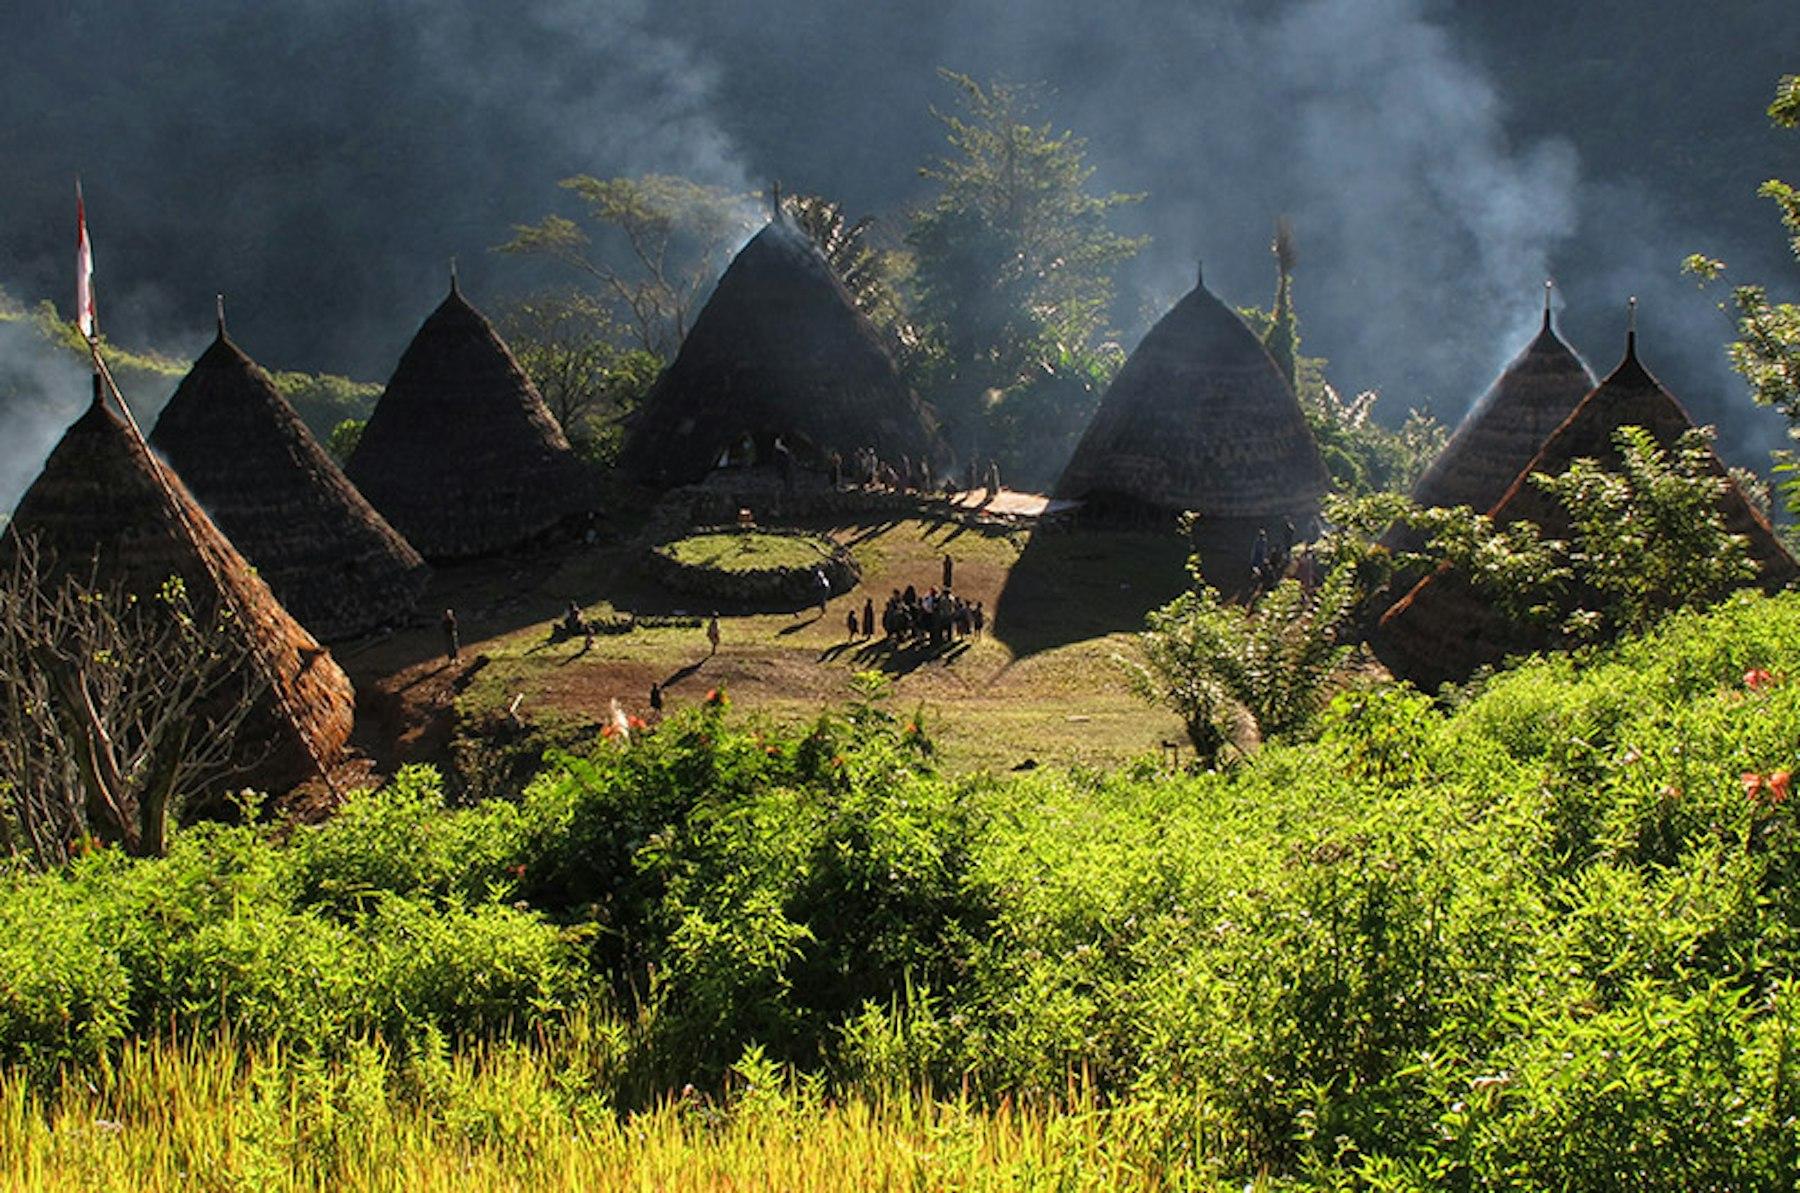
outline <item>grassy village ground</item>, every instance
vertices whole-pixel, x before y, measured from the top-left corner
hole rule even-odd
[[[1184,739],[1177,719],[1134,698],[1115,659],[1148,610],[1170,599],[1184,583],[1185,544],[1173,533],[1094,534],[976,526],[925,515],[910,518],[814,521],[803,527],[851,548],[863,581],[826,609],[721,609],[722,644],[714,657],[699,625],[597,635],[591,650],[578,638],[553,639],[553,627],[571,600],[591,619],[711,613],[710,604],[666,592],[644,575],[636,541],[560,546],[541,554],[441,569],[421,607],[456,609],[462,637],[462,662],[447,664],[435,618],[391,638],[339,652],[362,695],[361,743],[383,773],[409,761],[446,762],[453,739],[497,727],[511,709],[525,723],[561,732],[599,723],[615,697],[629,713],[648,716],[649,686],[661,682],[671,709],[721,687],[739,708],[786,723],[808,720],[848,698],[853,675],[871,669],[892,678],[895,707],[922,710],[950,772],[1078,765],[1109,766]],[[955,589],[994,618],[986,635],[937,652],[848,638],[844,614],[872,599],[878,614],[890,590],[939,585],[944,555],[953,559]]]

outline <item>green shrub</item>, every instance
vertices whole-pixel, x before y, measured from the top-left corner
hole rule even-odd
[[[55,879],[29,878],[8,880],[0,888],[0,1056],[24,1065],[36,1073],[45,1073],[61,1062],[93,1063],[124,1035],[129,1023],[130,978],[118,956],[108,950],[99,924],[70,901]]]
[[[98,854],[58,873],[0,884],[0,1051],[13,1063],[93,1065],[129,1036],[222,1029],[362,1072],[365,1048],[406,1096],[440,1100],[471,1040],[532,1040],[568,1105],[599,1115],[655,1101],[693,1081],[692,1107],[736,1083],[832,1081],[850,1093],[935,1088],[982,1099],[1103,1106],[1176,1171],[1238,1187],[1259,1177],[1322,1188],[1783,1188],[1796,1164],[1792,981],[1800,951],[1800,804],[1787,799],[1800,741],[1800,598],[1742,596],[1707,614],[1677,613],[1651,637],[1520,667],[1445,711],[1409,690],[1372,687],[1340,693],[1306,745],[1271,745],[1230,773],[1172,776],[1150,769],[949,780],[933,771],[924,727],[884,709],[878,694],[798,731],[739,723],[720,702],[675,714],[654,733],[555,758],[521,798],[447,811],[429,772],[412,772],[279,845],[252,828],[191,829],[155,862]],[[473,1138],[500,1139],[521,1120],[499,1109],[469,1122]]]
[[[493,800],[474,808],[445,811],[440,776],[430,768],[408,767],[379,790],[354,793],[328,822],[296,833],[284,860],[298,884],[297,897],[306,904],[327,906],[349,913],[377,894],[453,896],[474,900],[511,891],[517,877],[512,871],[521,858],[528,833],[519,805]]]

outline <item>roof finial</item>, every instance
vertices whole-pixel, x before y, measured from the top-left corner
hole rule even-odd
[[[771,184],[770,192],[771,198],[771,209],[772,219],[778,222],[782,219],[783,213],[781,187],[779,180],[774,180]]]
[[[1544,283],[1544,297],[1543,326],[1544,330],[1550,330],[1552,325],[1552,293],[1554,284],[1552,279],[1546,279]]]
[[[1203,259],[1197,258],[1196,265],[1196,288],[1204,288],[1204,276]]]
[[[451,290],[453,294],[460,294],[457,264],[457,259],[453,254],[449,260],[449,269]]]
[[[1637,305],[1637,296],[1631,296],[1628,300],[1627,357],[1635,357],[1635,350]]]
[[[216,307],[217,333],[220,338],[224,338],[226,333],[224,300],[222,292],[215,294]]]

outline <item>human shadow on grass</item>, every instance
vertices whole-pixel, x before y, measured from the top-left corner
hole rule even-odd
[[[817,624],[824,616],[824,611],[815,609],[814,616],[804,621],[793,623],[776,631],[776,635],[782,637],[789,636],[806,630]]]
[[[844,545],[852,547],[873,539],[899,526],[899,520],[890,518],[888,519],[858,524],[859,530],[844,541]]]
[[[593,642],[591,638],[586,638],[579,650],[563,657],[558,661],[557,666],[567,666],[577,661],[591,652],[593,648]]]
[[[396,686],[393,690],[396,694],[409,691],[457,667],[459,663],[446,660],[430,670],[421,672],[405,683]]]
[[[904,676],[931,662],[951,663],[968,651],[972,644],[970,639],[949,640],[937,643],[913,640],[901,641],[889,637],[862,642],[848,641],[829,647],[819,655],[819,662],[836,661],[849,654],[852,661],[865,669],[876,670],[891,676]]]
[[[669,689],[698,673],[712,656],[708,655],[692,663],[678,669],[662,680],[659,686],[665,690]]]

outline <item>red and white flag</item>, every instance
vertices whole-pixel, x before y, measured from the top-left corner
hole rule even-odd
[[[83,335],[91,338],[96,334],[97,322],[93,282],[93,255],[86,224],[84,202],[78,179],[76,184],[77,198],[78,241],[77,250],[76,307],[77,323]]]

